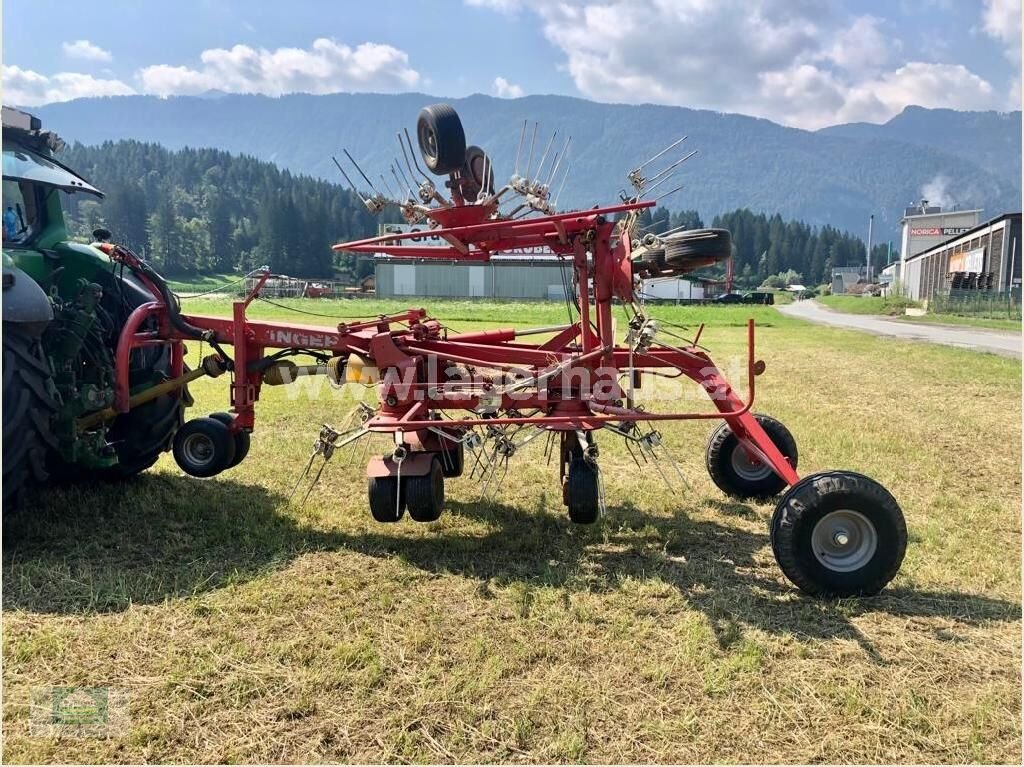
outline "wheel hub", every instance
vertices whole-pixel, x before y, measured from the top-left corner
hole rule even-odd
[[[815,557],[823,566],[835,572],[851,572],[866,566],[874,555],[877,548],[877,532],[872,522],[860,512],[844,509],[828,513],[818,521],[812,532],[812,547]]]
[[[213,457],[215,453],[215,448],[212,441],[206,436],[202,434],[194,434],[187,437],[182,444],[181,450],[189,460],[197,464],[207,464]]]
[[[743,480],[754,482],[765,479],[773,473],[770,466],[759,459],[751,456],[742,444],[737,444],[733,451],[731,458],[731,465],[734,472]]]

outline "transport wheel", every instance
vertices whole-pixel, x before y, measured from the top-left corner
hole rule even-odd
[[[699,229],[685,231],[672,235],[665,240],[665,260],[670,267],[677,268],[697,267],[729,258],[732,252],[731,235],[727,229]]]
[[[594,524],[600,515],[599,470],[593,463],[587,461],[581,457],[571,459],[569,466],[566,481],[567,502],[569,516],[572,522],[579,524]]]
[[[51,420],[57,409],[57,402],[52,389],[50,368],[42,351],[40,339],[18,324],[4,322],[2,337],[3,363],[2,383],[3,423],[2,456],[2,498],[4,511],[21,503],[24,492],[30,484],[45,481],[48,477],[45,467],[47,450],[57,447],[51,428]]]
[[[251,436],[249,432],[241,429],[233,434],[235,446],[235,452],[234,457],[230,464],[227,468],[232,468],[240,463],[246,456],[250,450],[251,442]],[[234,418],[230,413],[224,412],[211,413],[210,418],[218,421],[224,424],[230,428]]]
[[[482,196],[493,194],[494,188],[494,175],[492,161],[481,148],[471,144],[465,151],[464,165],[460,171],[461,189],[463,195],[467,202],[473,202]],[[486,180],[484,177],[486,168]]]
[[[404,488],[404,493],[410,517],[417,522],[430,522],[435,521],[440,517],[443,510],[445,496],[444,487],[444,475],[439,458],[433,458],[429,474],[419,476],[411,476],[403,478]]]
[[[428,106],[420,111],[417,121],[417,135],[419,147],[425,164],[430,171],[438,175],[445,175],[459,170],[463,167],[467,153],[464,129],[457,113],[450,105],[442,103]]]
[[[211,477],[230,467],[234,459],[235,443],[233,436],[225,424],[211,417],[193,419],[187,422],[175,433],[173,447],[173,455],[180,468],[192,476],[203,478]]]
[[[441,465],[444,478],[455,478],[461,476],[464,470],[465,462],[465,449],[463,443],[456,444],[442,438],[442,450],[437,453]]]
[[[827,471],[807,476],[791,488],[779,502],[771,520],[770,539],[775,558],[786,577],[804,592],[815,596],[832,597],[866,596],[876,594],[890,582],[901,566],[907,545],[907,531],[903,513],[893,496],[879,483],[863,475],[845,471]]]
[[[397,477],[390,476],[370,477],[368,481],[368,497],[371,514],[375,521],[385,523],[392,523],[400,521],[405,511],[405,493],[399,494],[400,487]]]
[[[786,486],[786,481],[774,473],[769,465],[750,457],[727,423],[723,422],[711,435],[706,450],[706,466],[712,481],[727,495],[739,499],[768,500],[778,495]],[[795,470],[798,460],[798,451],[794,437],[782,423],[766,415],[755,415],[755,418],[775,445]]]
[[[665,256],[665,250],[662,248],[652,248],[644,252],[635,263],[637,263],[641,270],[651,275],[656,275],[666,270],[667,266]]]

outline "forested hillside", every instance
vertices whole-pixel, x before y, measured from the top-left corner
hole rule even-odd
[[[626,182],[626,173],[682,135],[689,137],[684,146],[699,153],[682,167],[676,181],[686,187],[662,203],[674,208],[695,208],[706,216],[743,207],[864,234],[871,213],[880,239],[893,238],[905,206],[924,195],[940,201],[931,188],[944,189],[942,204],[985,209],[988,216],[1020,208],[1021,114],[912,109],[884,126],[843,126],[814,133],[746,116],[668,106],[605,104],[561,96],[530,96],[518,99],[499,99],[478,95],[451,100],[422,94],[339,93],[324,95],[293,94],[276,98],[253,95],[160,98],[141,96],[78,100],[37,108],[44,125],[68,139],[92,144],[125,138],[156,142],[166,147],[210,146],[271,161],[292,171],[341,182],[330,156],[347,147],[373,180],[385,173],[399,151],[394,131],[414,127],[418,110],[427,103],[450,100],[462,118],[469,140],[492,153],[499,182],[511,176],[523,121],[540,122],[535,165],[552,130],[574,138],[568,162],[570,172],[560,203],[579,207],[614,201]]]
[[[117,240],[144,254],[164,273],[171,276],[197,272],[222,272],[268,264],[274,271],[300,276],[330,276],[334,269],[332,243],[376,233],[377,221],[352,193],[334,184],[282,170],[270,163],[213,149],[183,149],[172,152],[156,144],[122,141],[93,147],[73,144],[60,157],[107,193],[103,202],[81,195],[70,195],[70,224],[75,234],[86,236],[99,225],[109,228]]]
[[[372,217],[356,197],[340,186],[278,169],[273,164],[212,149],[182,149],[174,152],[154,144],[126,141],[91,147],[75,144],[61,155],[61,160],[79,171],[108,195],[102,202],[82,195],[70,195],[69,222],[74,234],[87,238],[98,225],[110,229],[115,239],[145,254],[167,276],[245,270],[267,263],[274,271],[298,276],[330,277],[338,266],[350,266],[346,256],[334,256],[332,243],[376,233],[378,221],[398,221],[397,211]],[[742,286],[757,286],[768,276],[792,269],[809,285],[825,281],[831,267],[864,263],[864,242],[831,226],[818,227],[744,209],[717,215],[707,223],[696,210],[670,212],[665,206],[645,211],[640,225],[652,233],[679,226],[696,229],[706,224],[731,230],[735,249],[735,273]],[[874,263],[884,264],[885,246],[879,246]]]

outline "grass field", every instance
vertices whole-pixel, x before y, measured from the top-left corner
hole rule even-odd
[[[448,512],[435,524],[376,525],[366,509],[363,462],[340,453],[327,467],[319,489],[304,506],[287,500],[321,422],[342,422],[348,403],[289,399],[286,388],[264,388],[251,455],[242,465],[209,482],[184,477],[167,455],[154,470],[123,486],[58,488],[41,496],[28,513],[4,518],[3,595],[4,758],[6,762],[451,762],[1018,762],[1021,751],[1020,427],[1021,369],[1017,360],[803,324],[764,306],[657,309],[652,313],[674,321],[708,320],[703,339],[725,368],[742,353],[745,316],[761,322],[758,356],[767,362],[756,407],[785,421],[799,442],[802,472],[845,467],[872,475],[890,488],[905,510],[911,539],[902,572],[880,597],[829,603],[801,597],[780,575],[767,540],[770,505],[729,502],[708,480],[702,458],[710,423],[678,423],[662,429],[691,486],[667,490],[653,470],[638,470],[611,434],[600,440],[609,514],[595,527],[573,527],[560,504],[556,467],[543,465],[541,439],[525,449],[496,498],[480,503],[478,486],[465,478],[448,482]],[[112,738],[52,740],[29,734],[32,688],[52,685],[112,686],[130,696],[130,725]],[[556,304],[429,303],[456,329],[559,322]],[[396,308],[393,302],[284,302],[308,311],[353,315]],[[197,415],[227,408],[224,379],[193,385]],[[193,313],[226,313],[223,300],[185,302]],[[285,309],[258,305],[255,316],[293,317]]]
[[[918,306],[918,302],[898,297],[894,298],[832,295],[817,298],[822,304],[838,311],[855,314],[886,315],[911,323],[922,322],[932,324],[941,324],[1013,331],[1021,332],[1021,322],[1017,320],[963,316],[959,315],[929,313],[925,315],[912,317],[906,316],[904,311],[907,306]]]

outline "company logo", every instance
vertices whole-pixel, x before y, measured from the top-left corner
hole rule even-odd
[[[968,232],[973,227],[947,227],[943,228],[935,227],[926,227],[922,228],[912,228],[909,233],[913,236],[954,236]]]
[[[51,687],[53,688],[35,688],[30,723],[30,732],[36,736],[106,737],[127,726],[127,698],[123,691],[102,687]]]

